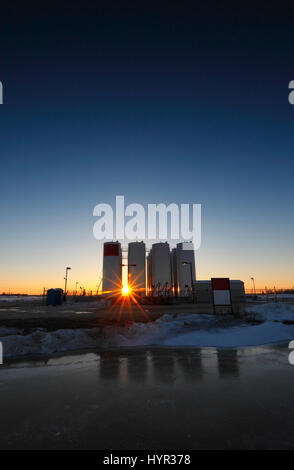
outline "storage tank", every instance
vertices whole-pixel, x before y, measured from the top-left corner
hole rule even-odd
[[[169,245],[166,241],[165,243],[156,243],[152,245],[151,258],[151,268],[152,288],[154,295],[172,295],[171,257]]]
[[[128,244],[128,284],[134,294],[142,296],[146,296],[146,249],[145,244],[142,240],[142,242],[132,242]]]
[[[193,291],[192,287],[196,280],[195,261],[194,246],[192,242],[184,242],[176,244],[176,264],[176,275],[175,277],[177,281],[177,292],[179,296],[192,296]]]
[[[104,242],[103,263],[103,294],[113,296],[111,295],[117,294],[117,295],[121,294],[122,284],[122,257],[121,244],[118,242]]]

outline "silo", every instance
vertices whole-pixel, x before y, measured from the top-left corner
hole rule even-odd
[[[178,295],[183,296],[192,295],[192,286],[196,280],[194,247],[192,242],[184,242],[182,243],[178,243],[176,247],[176,260],[177,282],[177,291]]]
[[[132,293],[142,296],[146,296],[146,251],[145,244],[142,240],[142,242],[132,242],[128,244],[128,284],[131,289]]]
[[[165,243],[156,243],[152,245],[151,261],[152,279],[152,285],[153,291],[155,295],[171,295],[172,282],[171,269],[171,258],[169,245],[166,241]]]
[[[118,242],[104,242],[103,265],[103,294],[106,295],[120,294],[122,286],[122,257],[121,244]]]

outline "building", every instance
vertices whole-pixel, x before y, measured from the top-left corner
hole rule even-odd
[[[194,287],[194,293],[197,303],[202,304],[213,304],[213,293],[212,289],[211,280],[201,280],[195,282]],[[231,298],[233,304],[237,304],[241,303],[245,301],[245,293],[244,282],[240,280],[230,280],[230,284]]]
[[[121,294],[122,284],[122,255],[121,244],[118,242],[104,242],[103,263],[103,282],[102,286],[103,290],[103,295],[107,295],[112,296]]]
[[[146,249],[145,244],[142,240],[142,242],[132,242],[128,244],[128,284],[131,290],[135,295],[146,296]]]

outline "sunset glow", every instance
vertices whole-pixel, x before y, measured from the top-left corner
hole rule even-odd
[[[124,296],[128,296],[130,293],[130,287],[127,285],[123,287],[122,290],[122,295]]]

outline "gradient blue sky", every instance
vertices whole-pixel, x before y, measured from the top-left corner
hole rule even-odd
[[[0,106],[1,203],[1,267],[0,290],[41,291],[42,287],[63,286],[64,266],[71,265],[70,288],[76,282],[95,289],[101,270],[101,247],[93,237],[93,207],[100,202],[114,203],[115,195],[125,195],[127,203],[202,203],[202,245],[197,254],[197,272],[200,279],[223,275],[244,280],[250,288],[250,276],[255,275],[257,287],[293,287],[294,235],[293,201],[294,107],[288,103],[288,83],[294,79],[293,11],[262,3],[242,8],[228,3],[204,5],[184,2],[157,3],[100,1],[97,5],[71,2],[45,7],[31,2],[7,4],[1,7],[0,79],[4,88],[4,104]]]

